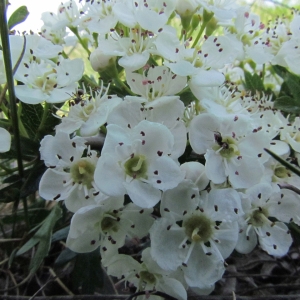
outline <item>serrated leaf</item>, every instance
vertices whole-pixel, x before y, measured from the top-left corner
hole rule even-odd
[[[50,213],[44,221],[42,225],[32,238],[19,249],[17,253],[18,256],[21,255],[29,250],[37,244],[38,244],[38,247],[34,257],[32,259],[29,268],[31,274],[34,274],[39,267],[43,260],[48,254],[50,248],[51,242],[52,230],[56,223],[62,216],[62,211],[59,205],[55,205]]]
[[[183,92],[184,93],[178,94],[180,95],[180,99],[185,105],[186,106],[190,104],[191,102],[196,100],[195,96],[193,94],[190,89],[188,89]]]
[[[58,267],[62,266],[66,264],[76,257],[78,254],[75,252],[74,252],[68,248],[66,248],[61,252],[57,258],[54,263],[54,265]]]
[[[256,91],[262,92],[265,90],[263,82],[261,77],[255,73],[253,74],[247,71],[244,72],[245,76],[245,84],[244,82],[245,88],[246,90],[250,90],[252,94],[256,93]]]
[[[61,229],[55,232],[52,236],[52,243],[58,241],[66,239],[68,235],[70,228],[70,226],[68,226],[66,227]]]
[[[286,77],[286,79],[285,81],[289,89],[292,96],[299,102],[300,102],[300,79],[297,75],[289,73]]]
[[[281,96],[275,100],[274,105],[275,108],[283,111],[289,113],[300,113],[300,99],[296,99],[289,96]]]
[[[89,253],[82,253],[77,255],[75,264],[74,269],[72,275],[72,282],[75,288],[82,287],[82,294],[93,294],[96,288],[97,287],[101,287],[103,284],[103,271],[101,267],[100,257],[99,252],[99,248],[94,251]]]
[[[15,10],[9,19],[8,23],[8,27],[10,31],[14,26],[15,26],[25,21],[27,18],[29,14],[29,13],[26,6],[22,6]]]
[[[21,119],[24,126],[25,127],[28,134],[31,138],[35,138],[36,134],[41,122],[43,113],[44,110],[42,105],[41,104],[37,104],[35,105],[23,103],[21,101]]]

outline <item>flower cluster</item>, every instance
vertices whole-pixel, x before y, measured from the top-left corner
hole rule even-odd
[[[264,147],[285,158],[296,161],[300,154],[300,119],[292,114],[288,116],[274,105],[275,92],[268,92],[263,83],[278,92],[278,77],[272,68],[277,64],[295,74],[300,75],[300,16],[295,12],[291,21],[285,19],[263,24],[259,16],[234,1],[178,0],[151,1],[112,0],[108,1],[69,1],[60,5],[56,13],[43,13],[41,35],[11,36],[13,61],[18,59],[25,37],[26,41],[25,53],[15,77],[22,85],[16,85],[16,93],[20,101],[30,104],[67,102],[56,111],[61,123],[55,127],[55,135],[46,135],[41,142],[40,155],[47,168],[39,183],[39,195],[46,200],[64,201],[66,208],[74,214],[66,244],[71,250],[81,253],[99,249],[107,273],[135,286],[139,290],[162,291],[178,299],[187,299],[187,289],[191,288],[200,294],[209,294],[225,271],[226,260],[234,250],[244,254],[251,252],[257,245],[269,254],[278,257],[286,255],[292,242],[288,223],[293,222],[300,226],[300,196],[294,192],[280,187],[290,185],[299,185],[299,178],[265,152]],[[67,28],[76,36],[86,52],[91,66],[100,76],[101,82],[91,78],[79,87],[77,83],[84,73],[84,62],[79,58],[70,60],[62,55],[70,37]],[[149,240],[142,252],[134,257],[124,254],[119,250],[132,238]],[[251,90],[245,74],[259,80],[264,88]]]

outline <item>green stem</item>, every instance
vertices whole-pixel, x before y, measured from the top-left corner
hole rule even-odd
[[[43,114],[40,124],[37,130],[36,134],[34,138],[35,142],[39,137],[39,135],[42,130],[43,129],[46,122],[48,115],[50,107],[51,109],[51,104],[46,102],[45,102]]]
[[[124,90],[130,95],[135,96],[135,95],[127,86],[121,79],[120,81],[120,79],[117,75],[117,77],[113,78],[113,80],[117,87],[118,87],[123,90]]]
[[[75,35],[82,46],[86,51],[88,55],[89,57],[91,53],[86,44],[82,39],[78,33],[78,32],[77,28],[73,27],[69,27],[69,28]]]
[[[206,27],[209,22],[212,18],[214,14],[213,13],[209,13],[205,10],[204,9],[203,16],[203,22],[201,26],[200,30],[197,35],[196,39],[195,39],[193,44],[192,47],[193,49],[196,46]]]
[[[12,124],[15,140],[14,138],[16,148],[18,169],[20,178],[23,179],[24,173],[22,158],[21,144],[20,140],[19,123],[17,111],[16,96],[15,97],[14,83],[10,51],[10,47],[8,31],[6,15],[6,9],[5,0],[0,0],[0,29],[3,52],[4,63],[6,72],[8,90],[11,113]],[[18,206],[19,200],[17,199],[14,207]]]

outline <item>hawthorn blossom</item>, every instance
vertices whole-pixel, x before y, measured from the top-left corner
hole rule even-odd
[[[66,243],[67,247],[76,252],[81,253],[90,252],[101,246],[102,251],[110,253],[110,254],[115,253],[113,248],[116,250],[124,245],[126,236],[141,238],[146,235],[154,220],[151,216],[152,209],[146,209],[142,210],[131,202],[124,207],[123,205],[124,197],[110,197],[100,205],[91,205],[83,207],[76,212],[72,218],[69,232]]]
[[[200,196],[197,187],[189,180],[185,180],[173,189],[164,192],[161,204],[161,212],[162,218],[154,223],[150,230],[151,246],[151,253],[152,257],[160,267],[166,270],[175,270],[181,265],[184,273],[186,282],[192,287],[197,287],[201,289],[209,289],[216,281],[220,279],[224,271],[224,261],[231,253],[235,247],[238,236],[238,229],[237,220],[243,213],[238,193],[232,189],[215,189],[208,192],[203,192]]]
[[[143,120],[147,120],[153,122],[160,123],[166,126],[170,130],[174,137],[174,145],[173,150],[170,156],[174,159],[176,159],[184,153],[186,146],[187,139],[186,128],[183,120],[184,106],[183,102],[170,96],[163,97],[166,101],[159,102],[157,101],[149,102],[145,104],[140,102],[139,99],[144,99],[137,97],[129,97],[127,96],[124,101],[116,106],[108,117],[107,123],[111,124],[115,124],[124,128],[132,129]]]
[[[52,63],[40,62],[42,63],[33,62],[27,65],[22,74],[19,72],[16,79],[24,83],[24,85],[17,85],[15,88],[16,96],[23,102],[29,104],[37,104],[45,101],[49,103],[58,103],[66,101],[75,90],[77,87],[77,82],[82,76],[84,68],[83,61],[78,58],[73,60],[64,59],[56,65]]]
[[[54,137],[49,135],[42,140],[40,149],[41,157],[49,168],[45,172],[42,177],[39,186],[39,190],[40,196],[47,200],[57,200],[55,201],[65,200],[65,204],[68,209],[73,212],[84,206],[95,204],[106,199],[108,197],[100,193],[94,182],[94,172],[98,158],[96,151],[92,151],[88,147],[84,145],[85,140],[81,138],[70,139],[69,134],[59,130]],[[83,154],[86,150],[86,155]]]
[[[133,2],[131,1],[124,2],[120,1],[116,3],[113,7],[113,12],[118,17],[118,21],[124,25],[129,28],[133,28],[140,27],[146,31],[150,31],[154,33],[158,33],[161,28],[167,23],[168,19],[174,10],[176,1],[170,0],[161,0],[157,1],[149,0],[146,1],[142,0],[138,0]]]
[[[61,123],[55,127],[57,131],[62,131],[66,132],[70,134],[77,130],[81,136],[89,136],[96,135],[98,132],[100,127],[106,123],[109,115],[115,106],[117,106],[122,100],[121,98],[114,96],[108,96],[108,88],[104,92],[103,82],[101,88],[94,96],[85,95],[79,96],[80,101],[77,103],[73,101],[72,102],[67,116],[64,116]],[[92,91],[89,92],[92,94]]]
[[[189,135],[190,137],[190,143],[194,151],[199,154],[205,154],[206,161],[205,168],[207,177],[215,184],[220,184],[225,182],[228,176],[229,181],[234,188],[246,188],[258,183],[262,177],[264,168],[263,164],[268,158],[263,149],[268,147],[271,141],[264,132],[257,131],[253,131],[248,127],[249,125],[246,121],[238,117],[218,118],[214,115],[205,113],[197,116],[191,122]]]
[[[146,248],[142,253],[142,262],[140,263],[135,260],[130,256],[122,254],[118,254],[112,257],[111,261],[107,265],[107,274],[118,278],[122,278],[121,281],[127,281],[137,287],[137,291],[161,291],[177,299],[183,300],[187,299],[186,289],[181,281],[184,281],[182,274],[183,272],[179,269],[174,272],[167,271],[161,268],[152,258],[150,254],[150,248]],[[156,297],[150,294],[146,299],[156,299]]]
[[[113,124],[107,125],[107,134],[103,148],[95,172],[95,181],[99,189],[104,193],[111,196],[119,196],[128,194],[130,198],[136,205],[147,208],[152,207],[160,201],[161,195],[161,190],[166,190],[177,186],[184,176],[176,162],[169,156],[172,152],[174,145],[174,137],[167,127],[161,124],[143,120],[131,130]]]
[[[140,95],[140,97],[134,96],[126,96],[125,99],[134,99],[146,103],[146,107],[152,107],[163,102],[168,102],[180,98],[174,94],[176,94],[182,91],[185,86],[187,81],[186,76],[179,76],[172,73],[168,67],[160,66],[155,67],[153,66],[148,69],[144,71],[142,75],[137,73],[127,72],[126,76],[127,82],[131,89],[135,94]]]
[[[288,190],[282,190],[278,192],[274,192],[271,185],[264,183],[256,185],[248,189],[243,198],[242,205],[245,213],[244,218],[239,220],[240,226],[239,238],[236,248],[236,250],[241,253],[248,253],[252,251],[259,241],[261,248],[271,255],[278,257],[284,256],[287,253],[292,242],[291,234],[287,226],[283,222],[295,221],[298,224],[300,220],[299,215],[300,202],[299,196]],[[276,218],[276,221],[268,219],[271,217]]]

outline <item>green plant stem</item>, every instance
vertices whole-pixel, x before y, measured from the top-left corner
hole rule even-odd
[[[127,87],[127,85],[121,80],[120,79],[118,76],[113,79],[113,80],[116,86],[123,90],[124,90],[130,95],[134,95],[132,96],[136,95]]]
[[[69,28],[74,34],[75,35],[82,46],[86,51],[88,55],[89,57],[91,53],[86,44],[82,39],[79,34],[77,28],[73,27],[69,27]]]
[[[0,29],[3,52],[4,62],[6,73],[9,98],[13,130],[17,156],[17,160],[19,175],[21,179],[23,179],[24,173],[22,158],[21,144],[20,140],[19,123],[17,111],[16,96],[15,97],[14,82],[12,68],[12,64],[11,60],[9,39],[7,23],[6,14],[6,6],[5,0],[0,0]],[[18,205],[19,200],[16,200],[16,205]]]
[[[49,110],[51,108],[51,104],[50,104],[46,102],[45,102],[43,114],[40,124],[37,130],[36,134],[34,138],[35,142],[38,138],[40,133],[44,127],[45,124],[48,116]]]
[[[213,14],[208,15],[208,18],[205,19],[207,20],[203,20],[203,22],[201,26],[200,30],[197,35],[196,39],[195,39],[191,48],[195,48],[205,29],[207,25],[213,16]]]

